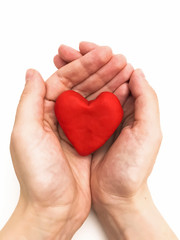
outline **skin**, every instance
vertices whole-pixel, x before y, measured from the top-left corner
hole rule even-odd
[[[120,55],[114,58],[110,47],[96,47],[80,58],[64,66],[52,75],[45,83],[40,74],[34,70],[27,71],[25,87],[20,100],[12,133],[10,149],[13,163],[20,185],[20,197],[19,202],[13,214],[8,222],[0,233],[0,239],[19,239],[62,239],[71,239],[74,234],[86,219],[89,213],[91,205],[90,180],[90,170],[92,155],[84,157],[79,156],[75,150],[69,143],[59,127],[54,114],[54,107],[55,101],[58,95],[65,90],[79,88],[79,91],[85,96],[89,96],[122,71],[126,65],[126,59]],[[122,84],[127,81],[132,72],[132,67],[128,71],[128,76],[122,75],[121,80]],[[99,83],[90,90],[91,81],[95,81],[98,77]],[[84,84],[86,79],[87,84]]]
[[[124,119],[122,124],[109,141],[92,155],[91,176],[91,189],[93,205],[94,209],[106,232],[109,239],[177,239],[154,205],[149,191],[147,185],[147,179],[151,172],[161,143],[162,137],[160,122],[158,102],[157,96],[155,92],[148,83],[142,71],[138,69],[133,72],[129,78],[128,88],[121,90],[126,83],[117,82],[116,89],[110,89],[109,87],[113,79],[96,92],[91,95],[92,99],[105,90],[109,90],[117,96],[123,106],[124,112]],[[55,56],[54,63],[58,69],[68,62],[72,61],[77,57],[79,53],[73,49],[66,46],[60,46],[58,55]],[[85,54],[96,46],[92,43],[82,42],[80,45],[80,53]],[[128,66],[128,65],[125,66],[125,70]],[[143,212],[146,208],[146,213]],[[119,87],[120,91],[117,90]]]
[[[111,49],[104,47],[100,47],[92,43],[82,42],[80,46],[80,52],[66,46],[60,46],[58,55],[54,59],[55,65],[60,69],[45,82],[35,70],[27,71],[26,85],[19,104],[11,142],[11,152],[15,170],[21,186],[21,194],[19,203],[13,215],[0,234],[0,239],[19,239],[19,235],[23,239],[70,239],[86,218],[89,212],[92,198],[93,205],[99,219],[103,225],[109,239],[177,239],[153,204],[146,182],[151,171],[159,148],[162,136],[160,128],[158,103],[156,95],[145,79],[141,70],[134,70],[122,55],[113,55]],[[69,88],[77,91],[89,100],[93,99],[104,91],[111,91],[117,96],[123,106],[125,115],[123,122],[113,136],[97,151],[91,155],[84,157],[79,156],[67,139],[58,125],[54,113],[54,102],[59,94]],[[33,76],[29,75],[33,72]]]

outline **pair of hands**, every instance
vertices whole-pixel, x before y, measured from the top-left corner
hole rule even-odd
[[[81,42],[78,51],[63,45],[59,49],[58,55],[53,59],[58,70],[45,82],[36,70],[28,70],[26,76],[26,84],[18,107],[11,140],[11,153],[14,166],[20,185],[20,198],[16,209],[4,230],[4,235],[10,229],[26,239],[70,239],[88,216],[92,204],[110,239],[126,239],[126,234],[123,229],[127,229],[128,215],[133,219],[133,214],[141,211],[141,205],[145,210],[151,200],[147,185],[147,179],[151,171],[158,152],[162,137],[160,127],[158,103],[154,90],[150,87],[141,70],[134,70],[132,66],[126,62],[125,56],[119,55],[114,55],[109,47],[101,47],[89,42]],[[87,156],[80,156],[66,138],[56,119],[54,112],[55,101],[59,94],[68,89],[72,89],[80,93],[89,100],[96,98],[103,91],[113,92],[118,98],[124,108],[124,118],[122,123],[113,135],[102,147],[92,154]],[[136,222],[136,216],[133,221]]]

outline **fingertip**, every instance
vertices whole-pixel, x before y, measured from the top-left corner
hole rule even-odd
[[[59,57],[65,53],[66,54],[68,46],[64,44],[61,44],[58,49],[58,53]]]
[[[58,50],[59,56],[63,61],[67,62],[71,62],[81,57],[82,56],[80,52],[73,48],[69,46],[63,44],[63,45],[60,46]]]
[[[89,52],[90,51],[94,50],[98,45],[94,43],[86,41],[81,41],[79,44],[79,49],[82,55],[83,53],[83,55]]]
[[[127,99],[130,93],[129,86],[129,85],[127,82],[123,84],[118,88],[116,89],[114,93],[118,98],[122,106],[123,106]]]
[[[53,62],[56,68],[58,69],[59,67],[58,63],[59,57],[59,55],[55,55],[53,59]]]
[[[64,50],[67,46],[65,44],[61,44],[58,49],[58,53],[59,53]]]
[[[142,69],[139,68],[135,70],[134,71],[135,76],[144,78],[145,80],[145,75]]]
[[[147,82],[144,74],[142,70],[140,69],[135,69],[132,73],[130,80],[130,85],[133,85],[134,83],[139,84],[140,80],[144,80],[142,81]]]
[[[26,83],[22,92],[17,111],[16,118],[16,122],[19,122],[20,124],[24,122],[32,124],[31,126],[36,122],[41,122],[43,115],[43,103],[46,92],[46,89],[44,81],[42,77],[39,72],[34,69],[28,69],[26,72]]]
[[[43,96],[44,96],[46,91],[45,84],[45,83],[40,73],[34,69],[28,69],[26,72],[26,78],[25,76],[26,82],[24,89],[24,93],[30,92],[37,95],[39,94]]]
[[[129,85],[126,81],[123,85],[122,83],[120,90],[121,88],[121,92],[123,96],[125,96],[129,95],[130,91],[129,89]]]
[[[127,65],[128,69],[132,71],[133,74],[134,69],[133,65],[131,63],[127,63]]]
[[[54,56],[54,57],[53,61],[56,68],[58,69],[65,65],[67,63],[65,61],[61,59],[59,55],[58,55]]]
[[[33,69],[28,69],[26,72],[25,78],[26,82],[32,79],[35,72],[35,70]]]
[[[102,61],[103,63],[105,61],[106,63],[106,61],[111,59],[113,55],[112,50],[109,46],[99,46],[101,47],[97,47],[97,51],[99,51],[99,57]]]
[[[154,90],[150,85],[146,79],[145,75],[141,69],[135,69],[130,79],[129,83],[129,87],[132,94],[135,99],[141,96],[145,97],[143,98],[146,99],[151,98],[151,100],[152,102],[152,99],[157,100],[157,96]]]
[[[87,46],[91,47],[89,46],[93,47],[93,48],[98,46],[98,45],[92,42],[86,41],[82,41],[79,43],[79,47]]]

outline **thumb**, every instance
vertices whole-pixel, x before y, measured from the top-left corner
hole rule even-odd
[[[36,124],[40,126],[42,126],[43,120],[43,112],[44,100],[46,92],[45,84],[44,81],[41,76],[36,70],[30,69],[29,69],[26,74],[26,83],[22,94],[20,100],[17,110],[15,122],[15,124],[21,125],[19,126],[31,124]]]
[[[130,79],[129,86],[131,93],[135,100],[135,112],[134,119],[136,123],[144,123],[148,126],[152,126],[151,127],[160,125],[159,108],[157,96],[155,92],[148,83],[143,73],[140,69],[136,69],[133,73]]]

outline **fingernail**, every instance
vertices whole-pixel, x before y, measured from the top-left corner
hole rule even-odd
[[[34,70],[32,69],[28,69],[26,73],[26,79],[25,77],[26,81],[26,82],[32,79],[32,78],[34,74]]]

